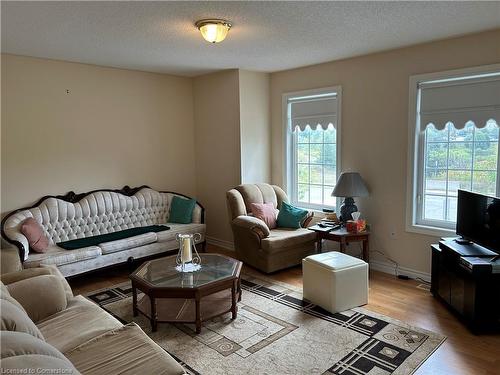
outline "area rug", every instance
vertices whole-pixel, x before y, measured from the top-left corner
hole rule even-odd
[[[302,300],[301,289],[290,285],[247,274],[242,277],[242,300],[238,305],[238,317],[234,322],[229,314],[204,323],[201,334],[196,334],[194,325],[160,323],[157,332],[151,332],[149,320],[143,316],[132,317],[132,294],[130,282],[90,293],[86,296],[124,323],[135,322],[158,344],[174,357],[191,374],[213,375],[218,374],[321,374],[366,375],[411,374],[446,340],[443,336],[361,308],[357,308],[339,313],[332,314],[315,305]]]

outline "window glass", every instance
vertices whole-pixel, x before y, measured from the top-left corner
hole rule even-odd
[[[293,182],[296,187],[297,196],[294,202],[304,206],[314,205],[315,206],[335,206],[335,197],[330,197],[337,179],[336,130],[331,124],[326,130],[319,126],[315,129],[311,129],[309,126],[303,131],[297,129],[294,133],[295,150],[296,170],[295,178]]]
[[[423,221],[430,220],[444,221],[454,223],[456,222],[458,189],[469,190],[484,194],[495,195],[497,190],[498,154],[499,129],[495,121],[489,120],[484,128],[479,128],[473,123],[469,121],[463,129],[458,129],[451,123],[447,123],[443,130],[438,130],[432,125],[427,126],[425,133],[422,214]]]

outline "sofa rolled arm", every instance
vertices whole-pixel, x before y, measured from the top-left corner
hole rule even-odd
[[[10,229],[4,229],[3,233],[2,233],[6,241],[14,245],[18,248],[19,252],[19,256],[21,261],[22,262],[27,259],[29,251],[29,244],[27,238],[21,233],[17,231]]]
[[[233,225],[248,229],[257,234],[260,239],[266,238],[270,235],[270,231],[268,227],[265,222],[257,218],[252,216],[240,215],[233,220]]]

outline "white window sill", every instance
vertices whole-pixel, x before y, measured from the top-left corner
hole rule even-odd
[[[450,237],[457,236],[455,230],[428,226],[422,225],[418,225],[415,224],[411,225],[407,225],[406,230],[408,232],[422,234],[437,237]]]

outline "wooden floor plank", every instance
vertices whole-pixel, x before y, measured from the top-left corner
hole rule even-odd
[[[500,335],[491,334],[473,335],[463,324],[426,290],[418,288],[420,282],[409,280],[400,280],[393,276],[379,272],[370,271],[370,282],[369,303],[365,307],[370,310],[447,336],[447,341],[417,370],[416,375],[432,374],[475,375],[500,375]],[[119,267],[108,271],[83,276],[69,281],[76,295],[111,286],[128,280],[128,272],[126,267]],[[300,266],[265,276],[275,280],[302,287],[302,271]],[[234,253],[214,246],[209,246],[208,251],[234,256]]]

